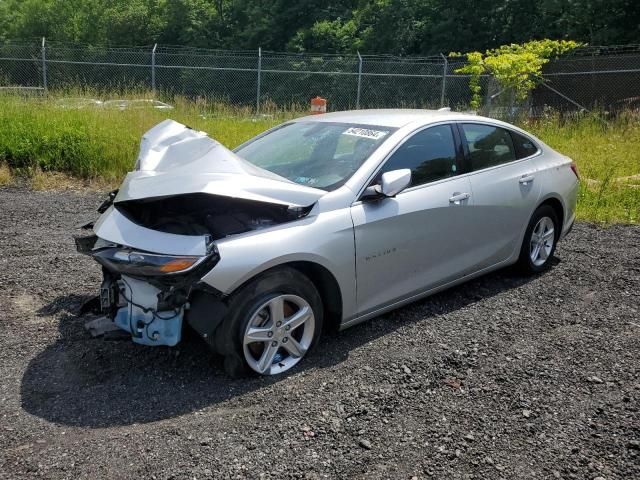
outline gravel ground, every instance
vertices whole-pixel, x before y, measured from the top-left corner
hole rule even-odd
[[[538,478],[621,479],[640,478],[640,227],[620,226],[604,229],[580,223],[559,249],[552,272],[528,279],[507,271],[498,272],[332,336],[325,337],[311,357],[286,378],[231,380],[222,373],[219,363],[195,337],[172,349],[137,346],[128,341],[92,340],[82,327],[87,317],[78,316],[79,305],[97,291],[101,275],[93,262],[76,254],[70,236],[73,226],[92,216],[102,194],[33,192],[20,188],[0,188],[0,323],[4,333],[0,338],[0,478],[390,478],[515,479]]]

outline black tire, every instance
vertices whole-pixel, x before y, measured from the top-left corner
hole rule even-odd
[[[517,265],[520,272],[527,274],[533,274],[542,272],[550,268],[560,234],[560,223],[554,210],[550,205],[542,205],[536,209],[531,218],[526,230],[523,240]],[[534,229],[544,217],[551,219],[554,228],[553,237],[553,244],[550,252],[542,264],[537,264],[532,260],[530,250]]]
[[[309,278],[295,269],[288,267],[281,267],[266,272],[249,281],[231,296],[228,301],[228,311],[224,319],[216,330],[211,346],[215,352],[224,356],[224,366],[226,373],[233,377],[239,377],[251,374],[256,374],[250,367],[244,356],[243,345],[243,337],[248,324],[256,310],[266,301],[279,295],[295,295],[302,298],[311,306],[315,320],[315,327],[311,345],[304,356],[307,356],[309,352],[317,343],[322,330],[323,312],[322,300],[316,288]]]

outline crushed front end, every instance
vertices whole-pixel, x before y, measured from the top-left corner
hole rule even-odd
[[[217,240],[253,231],[270,228],[305,217],[324,191],[297,184],[247,162],[202,132],[197,132],[172,120],[165,120],[151,129],[143,136],[134,171],[128,173],[119,189],[112,192],[98,210],[101,215],[96,222],[87,224],[84,228],[93,230],[91,234],[75,236],[77,251],[91,256],[102,266],[103,280],[100,292],[101,311],[120,328],[131,333],[135,342],[147,345],[176,345],[180,340],[184,320],[203,338],[209,340],[224,317],[227,308],[222,294],[202,280],[220,260],[215,244]]]
[[[215,247],[211,243],[205,255],[165,255],[143,251],[110,243],[92,235],[83,237],[76,237],[76,245],[79,252],[92,256],[103,268],[103,279],[100,289],[100,306],[102,313],[112,320],[117,327],[130,333],[134,342],[146,345],[161,345],[174,346],[181,340],[183,321],[194,291],[201,289],[206,290],[206,286],[199,283],[200,278],[214,266],[218,259]]]

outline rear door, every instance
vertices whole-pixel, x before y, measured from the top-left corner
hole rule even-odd
[[[459,176],[463,153],[455,125],[443,124],[424,129],[410,136],[385,162],[376,179],[384,172],[407,168],[412,170],[412,185],[394,198],[355,202],[351,209],[355,230],[358,312],[364,315],[381,307],[412,296],[461,276],[473,260],[469,255],[469,245],[474,242],[468,229],[471,213],[469,206],[472,202],[469,178]]]
[[[495,125],[469,122],[458,124],[466,156],[466,170],[469,174],[474,202],[470,207],[473,211],[473,235],[477,240],[474,246],[477,262],[473,269],[475,271],[491,266],[508,259],[519,246],[521,234],[526,226],[537,203],[541,189],[536,177],[537,170],[536,159],[539,150],[533,141],[515,132]]]

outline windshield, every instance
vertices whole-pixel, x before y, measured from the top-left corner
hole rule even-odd
[[[363,163],[395,129],[387,127],[340,123],[316,122],[311,121],[286,124],[262,137],[251,142],[236,151],[242,158],[255,165],[299,184],[330,191],[342,186]]]

